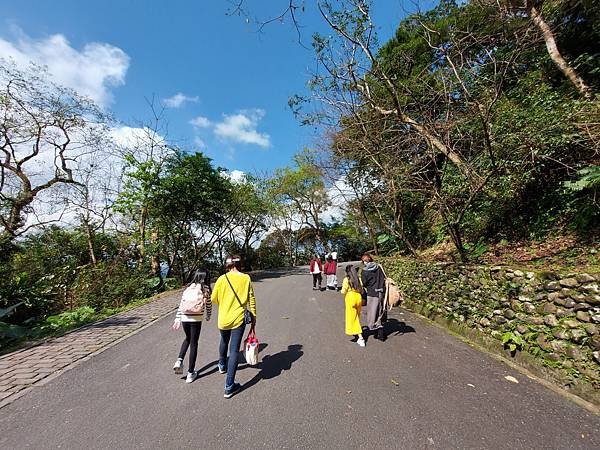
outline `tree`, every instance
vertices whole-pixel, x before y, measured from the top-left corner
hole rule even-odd
[[[547,192],[575,168],[591,163],[597,143],[594,125],[598,116],[594,105],[573,99],[546,62],[544,42],[535,38],[529,18],[523,14],[510,16],[504,22],[487,19],[497,15],[497,6],[491,3],[443,1],[433,10],[409,16],[401,22],[393,39],[379,47],[370,16],[368,2],[354,1],[320,2],[323,17],[335,32],[332,36],[316,36],[314,45],[321,67],[309,83],[318,107],[316,112],[302,113],[303,98],[292,99],[291,104],[304,122],[321,125],[329,136],[331,160],[326,167],[341,167],[346,181],[359,193],[348,204],[354,207],[353,220],[366,224],[363,215],[376,224],[368,227],[398,239],[412,253],[449,235],[462,259],[469,259],[469,241],[478,241],[484,233],[492,233],[503,214],[516,208],[528,209],[523,199],[536,198],[526,194],[532,191]],[[570,40],[566,40],[572,58],[588,69],[583,75],[591,79],[598,69],[588,56],[597,53],[597,48],[575,38],[581,31],[593,41],[599,41],[593,29],[595,9],[582,10],[574,17],[556,17],[555,21],[569,24]]]
[[[313,233],[316,240],[325,250],[328,246],[322,231],[322,215],[330,204],[330,200],[322,177],[318,169],[315,165],[310,151],[306,150],[294,156],[295,168],[287,167],[276,171],[271,183],[271,190],[275,198],[284,204],[290,206],[299,219],[298,223],[301,228],[305,226]]]
[[[220,170],[213,167],[210,159],[200,153],[190,154],[178,151],[165,161],[165,170],[149,197],[149,221],[159,234],[157,245],[168,263],[168,273],[177,265],[180,277],[184,281],[197,269],[201,262],[212,250],[214,245],[227,231],[226,225],[235,214],[226,205],[231,202],[231,186],[229,180],[223,176]]]
[[[0,59],[0,156],[0,223],[2,227],[0,240],[11,241],[33,227],[54,221],[58,212],[53,207],[42,211],[41,200],[49,200],[59,186],[80,184],[74,171],[78,159],[92,148],[97,147],[104,134],[105,115],[89,100],[80,96],[73,91],[59,86],[51,81],[45,69],[33,65],[25,70],[18,70],[12,62]]]
[[[175,153],[175,149],[168,145],[166,139],[166,125],[162,116],[163,110],[156,110],[151,100],[149,104],[153,119],[148,123],[141,123],[139,127],[131,129],[132,133],[127,140],[118,147],[119,154],[125,162],[123,172],[123,182],[114,208],[125,217],[126,233],[131,233],[131,221],[135,227],[133,235],[137,243],[138,257],[138,262],[143,265],[147,251],[147,243],[151,242],[155,248],[158,237],[157,231],[147,227],[150,215],[150,199],[157,188],[161,177],[163,173],[166,160]],[[160,270],[158,257],[155,252],[151,258],[151,269],[153,274],[158,274]]]
[[[591,88],[562,54],[558,46],[555,32],[551,26],[546,20],[542,12],[543,6],[553,3],[545,0],[505,0],[501,7],[505,14],[523,12],[529,16],[532,22],[539,30],[544,40],[548,54],[555,65],[573,85],[582,96],[589,99],[593,98],[593,92]],[[559,1],[558,4],[566,4],[570,7],[571,1]],[[565,14],[560,17],[565,19]],[[498,4],[494,0],[493,4]]]
[[[250,268],[257,262],[254,254],[254,250],[267,231],[273,224],[277,206],[268,189],[269,180],[255,176],[245,175],[241,181],[231,181],[231,202],[222,205],[231,209],[230,220],[225,225],[228,229],[228,234],[225,238],[233,245],[231,252],[240,254],[245,262],[245,267]]]
[[[95,265],[98,261],[95,245],[95,236],[97,232],[105,233],[109,227],[113,231],[115,227],[114,219],[115,215],[114,207],[120,188],[120,181],[125,162],[118,153],[114,151],[115,144],[111,141],[107,135],[97,148],[90,148],[88,152],[76,161],[75,170],[77,174],[78,183],[70,185],[61,191],[62,202],[66,205],[64,222],[66,226],[80,225],[86,237],[91,264]]]

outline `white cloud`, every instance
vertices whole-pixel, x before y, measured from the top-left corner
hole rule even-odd
[[[242,171],[238,170],[234,170],[225,174],[227,175],[227,176],[232,182],[237,183],[244,182],[246,179],[246,173]]]
[[[338,221],[343,219],[346,211],[346,206],[348,202],[356,198],[356,193],[349,185],[345,177],[339,177],[327,190],[327,195],[331,205],[322,213],[322,218],[325,222]]]
[[[211,122],[208,118],[201,116],[197,116],[196,118],[192,119],[189,123],[195,127],[200,128],[207,128],[211,127],[212,123]]]
[[[247,144],[254,144],[267,149],[271,144],[269,135],[265,133],[258,133],[257,128],[258,124],[265,114],[264,110],[260,109],[253,109],[249,110],[243,110],[236,114],[230,115],[224,115],[224,121],[214,124],[214,134],[225,141],[237,142]]]
[[[191,97],[179,92],[171,97],[167,98],[163,100],[163,104],[168,108],[178,108],[182,106],[187,102],[198,102],[199,100],[198,96]]]
[[[108,106],[113,100],[111,89],[124,84],[130,58],[123,50],[110,44],[94,42],[85,44],[81,50],[74,49],[63,34],[56,34],[40,39],[33,39],[21,32],[14,43],[0,37],[0,55],[5,58],[12,58],[20,68],[24,68],[32,62],[47,67],[50,74],[56,82],[92,99],[101,106]]]
[[[153,143],[156,145],[165,145],[165,138],[158,133],[147,127],[132,127],[123,125],[116,127],[110,129],[110,134],[117,146],[137,148],[143,145],[148,146],[148,143]]]

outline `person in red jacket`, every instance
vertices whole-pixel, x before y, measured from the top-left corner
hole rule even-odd
[[[324,273],[326,276],[326,284],[328,289],[333,290],[337,290],[337,264],[330,254],[324,266]]]
[[[310,262],[310,272],[313,278],[313,290],[317,290],[317,283],[318,285],[318,290],[321,290],[322,281],[322,277],[323,267],[320,259],[318,255],[314,255]]]

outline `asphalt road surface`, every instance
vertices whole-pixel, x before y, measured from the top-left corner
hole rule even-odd
[[[216,369],[218,338],[215,318],[202,326],[197,368],[203,368],[201,377],[190,385],[171,371],[183,334],[170,329],[173,318],[169,316],[31,392],[0,410],[0,449],[132,449],[136,448],[267,449],[432,449],[600,449],[600,419],[528,378],[406,312],[396,311],[387,325],[388,340],[383,343],[370,338],[363,349],[344,335],[344,296],[334,291],[314,292],[309,274],[297,270],[272,273],[254,282],[258,308],[258,336],[263,344],[260,366],[241,365],[237,379],[245,385],[243,392],[228,400],[223,398],[224,378]],[[519,384],[504,379],[512,375]]]

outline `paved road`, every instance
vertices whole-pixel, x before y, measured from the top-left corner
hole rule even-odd
[[[137,308],[119,313],[99,322],[88,325],[56,338],[32,347],[13,352],[0,357],[0,408],[9,404],[68,368],[107,349],[141,328],[150,324],[175,308],[174,296],[181,295],[179,291],[174,291],[157,295],[151,302]]]
[[[109,448],[114,449],[153,448],[252,449],[316,448],[349,449],[501,448],[522,449],[547,448],[600,448],[600,419],[489,357],[405,312],[396,314],[389,323],[390,338],[385,343],[369,340],[366,348],[360,348],[343,335],[343,302],[340,293],[311,291],[309,276],[288,271],[255,281],[259,312],[259,336],[264,344],[261,367],[241,367],[237,377],[247,388],[229,401],[222,398],[224,380],[215,367],[218,336],[214,321],[207,323],[201,334],[198,367],[204,367],[203,376],[190,385],[170,372],[182,335],[169,329],[172,318],[166,318],[56,378],[0,410],[0,449]],[[507,382],[504,376],[514,376],[520,383]]]

